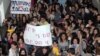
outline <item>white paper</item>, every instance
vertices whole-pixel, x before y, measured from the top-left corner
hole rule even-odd
[[[26,44],[38,46],[51,46],[52,44],[51,32],[50,28],[50,24],[39,26],[34,26],[29,24],[28,23],[24,32],[24,39]]]

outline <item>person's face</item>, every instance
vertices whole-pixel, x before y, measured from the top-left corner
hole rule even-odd
[[[99,11],[95,10],[95,14],[98,14],[98,12]]]
[[[77,33],[80,37],[81,33],[79,30]]]
[[[19,39],[19,43],[23,43],[22,39]]]
[[[17,18],[19,18],[19,14],[17,14]]]
[[[69,15],[66,15],[65,18],[68,19],[69,17]]]
[[[11,26],[11,29],[14,29],[14,26]]]
[[[25,14],[26,18],[27,20],[29,16],[29,14]]]
[[[34,10],[37,11],[38,9],[36,6]]]
[[[41,22],[45,22],[45,19],[43,18],[41,18]]]
[[[12,36],[13,37],[13,41],[17,41],[17,36],[15,32]]]
[[[68,28],[68,24],[66,23],[64,27],[67,29]]]
[[[14,39],[14,37],[17,38],[17,36],[15,32],[12,36]]]
[[[25,22],[26,21],[26,17],[23,17],[23,21]]]
[[[12,44],[11,47],[12,49],[16,49],[16,46]]]
[[[94,30],[94,34],[97,34],[99,32],[96,30]]]
[[[63,39],[61,40],[66,40],[66,36],[63,34],[61,38]]]
[[[42,52],[43,50],[43,54],[46,54],[47,53],[47,49],[45,48],[43,48]]]
[[[56,9],[60,8],[59,7],[59,5],[56,5]]]
[[[75,24],[73,22],[72,25],[73,29],[75,26]]]
[[[95,40],[96,42],[97,40],[100,44],[100,37],[96,37]]]
[[[78,4],[75,4],[75,8],[78,9],[79,8]]]
[[[53,15],[56,13],[53,11],[52,14]]]
[[[38,21],[37,18],[34,18],[34,22],[37,22]]]
[[[70,18],[72,22],[74,19],[74,17],[72,16]]]
[[[78,23],[82,23],[82,20],[78,20]]]
[[[90,20],[87,22],[91,25],[93,22]]]
[[[86,12],[85,11],[83,7],[82,9],[82,13]]]
[[[88,33],[90,32],[86,29],[84,29],[84,32]]]
[[[15,25],[17,23],[15,19],[14,22]]]
[[[72,12],[76,11],[75,10],[75,7],[72,7]]]
[[[7,37],[10,37],[12,35],[9,33],[7,33]]]
[[[74,39],[73,42],[73,44],[78,44],[78,43],[77,39]]]
[[[21,55],[25,55],[25,51],[23,49],[21,52]]]
[[[57,43],[55,41],[53,45],[56,47],[57,47]]]
[[[82,24],[80,25],[81,29],[84,29],[84,25]]]
[[[32,14],[29,14],[30,19],[32,16]]]
[[[100,16],[97,16],[97,20],[100,21]]]
[[[38,6],[40,8],[43,6],[39,3]]]
[[[50,5],[49,8],[50,10],[52,7],[52,5]]]
[[[21,31],[20,36],[23,36],[23,32],[22,33]]]

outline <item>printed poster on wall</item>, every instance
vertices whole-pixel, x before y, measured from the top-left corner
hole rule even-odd
[[[29,24],[28,23],[24,32],[24,40],[26,44],[38,46],[51,46],[52,45],[52,41],[50,28],[50,24],[39,26],[34,26]]]
[[[32,0],[11,0],[11,7],[10,8],[11,14],[30,14],[31,1]]]

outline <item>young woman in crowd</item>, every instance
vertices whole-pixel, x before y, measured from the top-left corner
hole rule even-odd
[[[21,48],[19,52],[19,56],[28,56],[25,48]]]
[[[75,37],[72,39],[72,43],[70,47],[70,48],[74,48],[75,49],[75,53],[76,55],[80,55],[79,46],[79,38]]]
[[[52,47],[52,51],[53,55],[58,56],[60,56],[60,50],[58,46],[58,42],[56,41],[54,41]]]
[[[36,25],[34,26],[39,25],[39,22],[37,16],[36,18],[36,16],[32,18],[32,22],[29,24]]]
[[[9,32],[12,36],[12,34],[15,30],[15,28],[12,24],[11,26],[8,26],[8,28],[7,32]]]
[[[40,47],[36,50],[35,55],[36,56],[49,56],[49,52],[50,52],[48,47]]]
[[[13,32],[11,36],[11,37],[13,41],[17,42],[18,38],[18,36],[16,32]]]
[[[41,16],[39,24],[41,25],[45,25],[48,24],[48,23],[45,16]]]
[[[36,50],[36,48],[34,46],[32,49],[31,56],[35,56]]]
[[[13,41],[11,45],[11,48],[9,50],[9,55],[7,56],[19,56],[18,51],[17,42],[15,42]]]
[[[95,39],[96,35],[98,35],[100,32],[100,30],[97,28],[96,27],[93,31],[92,36],[93,39]]]
[[[64,32],[62,33],[60,33],[58,43],[60,50],[60,52],[65,53],[65,52],[68,47],[68,37],[66,33]],[[64,55],[63,53],[62,55]]]
[[[68,50],[68,54],[65,56],[75,56],[75,49],[73,48],[69,48]]]
[[[21,48],[25,48],[25,46],[23,38],[19,38],[18,41],[18,45],[20,51]]]

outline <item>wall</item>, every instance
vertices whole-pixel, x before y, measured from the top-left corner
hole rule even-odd
[[[2,0],[4,4],[4,10],[5,16],[8,11],[9,13],[8,9],[9,11],[10,1],[11,0]]]
[[[0,0],[0,25],[2,25],[2,23],[5,17],[4,9],[4,5],[2,1]]]
[[[6,15],[10,15],[8,14],[9,12],[10,0],[0,0],[0,25],[2,25],[3,20],[8,16]]]

